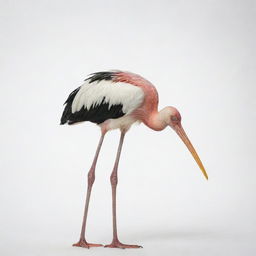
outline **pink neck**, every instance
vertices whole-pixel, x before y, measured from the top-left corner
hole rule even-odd
[[[162,118],[161,114],[159,113],[161,112],[156,111],[154,112],[147,118],[143,121],[145,124],[146,125],[150,128],[156,131],[160,131],[164,129],[167,125]]]

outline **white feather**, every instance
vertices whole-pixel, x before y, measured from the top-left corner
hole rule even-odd
[[[105,98],[104,102],[109,103],[109,106],[121,104],[123,105],[122,111],[126,114],[130,113],[138,107],[140,106],[144,98],[144,94],[143,90],[139,87],[132,85],[128,83],[107,81],[103,80],[99,82],[97,81],[90,83],[87,81],[83,84],[78,92],[75,97],[72,104],[72,113],[80,111],[83,106],[89,110],[91,106],[95,106],[101,104],[103,99]]]
[[[108,129],[108,130],[119,129],[125,130],[129,130],[129,128],[136,122],[140,123],[139,122],[131,116],[127,115],[126,115],[116,119],[110,119],[107,125]]]

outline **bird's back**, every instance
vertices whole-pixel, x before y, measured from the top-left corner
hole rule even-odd
[[[65,103],[66,105],[61,118],[61,125],[66,123],[71,124],[84,121],[89,121],[95,123],[100,124],[109,119],[116,119],[129,114],[142,105],[145,96],[144,92],[140,87],[125,81],[118,80],[123,72],[117,71],[111,72],[98,72],[91,75],[86,79],[83,85],[79,87],[71,93]]]

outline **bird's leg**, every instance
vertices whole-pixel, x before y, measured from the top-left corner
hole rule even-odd
[[[95,178],[95,170],[98,157],[104,138],[105,133],[102,133],[96,152],[94,158],[92,165],[88,173],[88,181],[86,198],[84,212],[83,220],[82,225],[79,242],[74,244],[73,245],[73,246],[82,247],[86,248],[103,246],[104,245],[98,244],[92,244],[87,242],[85,238],[85,234],[86,224],[88,212],[90,197],[92,188]]]
[[[125,134],[122,130],[118,148],[118,149],[114,166],[112,173],[110,177],[111,184],[112,190],[112,204],[113,224],[113,239],[111,244],[107,245],[105,245],[105,247],[114,248],[123,248],[121,249],[130,248],[141,248],[141,246],[135,245],[130,245],[121,243],[118,238],[117,231],[116,211],[116,189],[118,181],[118,173],[117,175],[119,161],[123,143]]]

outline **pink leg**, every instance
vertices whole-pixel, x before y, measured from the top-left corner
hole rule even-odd
[[[87,242],[85,238],[85,234],[86,224],[88,212],[90,197],[92,188],[95,178],[95,170],[98,157],[104,138],[104,135],[106,134],[102,134],[97,148],[93,162],[91,167],[88,173],[88,184],[87,189],[86,200],[85,204],[84,213],[81,231],[80,238],[78,242],[78,243],[73,244],[73,246],[82,247],[86,248],[103,246],[104,245],[98,244],[92,244]]]
[[[130,248],[140,248],[143,246],[134,245],[130,245],[121,243],[118,238],[117,231],[116,212],[116,189],[118,181],[118,176],[117,174],[119,161],[123,143],[125,134],[125,132],[121,132],[121,135],[119,144],[116,158],[113,170],[110,178],[112,189],[112,202],[113,222],[113,239],[111,244],[107,245],[105,245],[105,247],[114,248],[123,248],[121,249]]]

